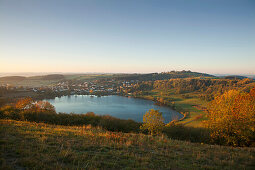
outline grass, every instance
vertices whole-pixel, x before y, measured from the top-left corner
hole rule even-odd
[[[206,113],[201,109],[200,108],[208,106],[206,105],[209,103],[199,98],[197,94],[195,92],[191,93],[188,93],[184,94],[189,96],[190,97],[184,99],[183,94],[175,94],[173,90],[164,91],[162,90],[152,90],[151,92],[150,90],[148,95],[140,96],[141,97],[146,99],[153,100],[155,96],[156,97],[162,97],[170,99],[171,101],[175,103],[175,110],[177,110],[179,112],[187,112],[189,113],[187,117],[183,120],[178,123],[182,124],[186,126],[197,127],[203,127],[203,125],[202,121],[205,120],[206,116],[205,118]]]
[[[0,139],[1,153],[0,157],[1,169],[59,169],[254,169],[255,167],[255,148],[237,148],[222,146],[202,144],[198,144],[170,139],[164,136],[153,137],[142,134],[123,133],[111,132],[89,126],[62,126],[50,125],[42,123],[34,123],[23,121],[6,120],[0,119]]]
[[[172,95],[176,97],[174,98],[180,99],[176,101],[175,102],[176,107],[180,110],[183,110],[183,112],[188,112],[189,114],[181,123],[187,126],[197,127],[201,127],[203,126],[202,122],[205,118],[206,113],[202,110],[195,107],[195,106],[202,107],[206,107],[207,104],[208,103],[200,99],[193,95],[191,98],[185,99],[182,98],[181,95]],[[197,119],[197,118],[201,116],[201,118]]]

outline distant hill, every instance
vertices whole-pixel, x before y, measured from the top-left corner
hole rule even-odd
[[[243,79],[247,78],[254,79],[255,81],[255,74],[244,74],[236,75],[222,74],[213,74],[216,76],[220,78],[231,79]]]
[[[49,84],[64,80],[78,81],[97,80],[101,79],[106,80],[111,80],[113,79],[122,81],[126,80],[128,81],[132,80],[147,81],[164,80],[168,79],[181,78],[194,78],[198,77],[203,78],[214,78],[215,76],[209,74],[196,72],[186,71],[182,70],[184,71],[174,71],[158,73],[140,74],[81,74],[77,75],[77,74],[72,75],[52,74],[41,76],[33,76],[29,77],[19,76],[12,76],[0,77],[0,83],[9,84],[17,86],[22,86],[39,87],[45,85],[49,85]]]
[[[147,81],[162,80],[167,79],[178,78],[201,77],[210,77],[212,78],[216,76],[214,76],[209,74],[196,72],[186,71],[173,71],[169,72],[156,73],[144,74],[124,74],[114,75],[112,76],[118,80],[136,80]]]
[[[66,78],[63,76],[65,75],[58,74],[52,74],[50,75],[42,76],[42,80],[58,80]]]
[[[23,76],[7,76],[5,77],[0,77],[0,81],[22,81],[27,78]]]
[[[244,79],[249,77],[244,76],[234,75],[232,76],[226,76],[223,78],[228,79]]]
[[[58,80],[66,78],[63,76],[65,75],[57,74],[49,74],[51,75],[39,76],[26,77],[22,76],[12,76],[0,77],[0,81],[16,81],[31,80]]]
[[[12,76],[0,77],[0,83],[3,84],[8,84],[13,86],[17,86],[34,87],[38,87],[50,85],[50,84],[55,83],[61,80],[65,79],[64,75],[58,74],[49,74],[51,75],[39,76],[33,76],[29,77],[19,76]]]

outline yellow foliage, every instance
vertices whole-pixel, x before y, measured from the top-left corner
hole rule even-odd
[[[236,146],[247,145],[251,145],[253,140],[254,140],[255,134],[254,128],[255,126],[255,89],[251,89],[250,93],[246,93],[235,90],[231,90],[227,92],[222,95],[217,97],[209,104],[208,109],[208,120],[204,122],[211,131],[211,136],[213,140],[223,143]]]
[[[146,112],[146,113],[143,117],[143,124],[140,128],[145,130],[146,128],[150,133],[152,135],[158,135],[162,130],[164,126],[164,120],[162,116],[162,113],[159,112],[159,110],[150,109],[150,110]]]

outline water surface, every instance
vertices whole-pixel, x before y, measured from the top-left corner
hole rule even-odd
[[[56,97],[55,99],[48,99],[48,101],[55,106],[57,112],[74,113],[82,113],[93,112],[100,115],[110,115],[122,119],[130,119],[134,120],[138,122],[142,122],[143,116],[149,109],[154,109],[159,110],[162,114],[164,118],[166,123],[174,119],[179,119],[183,117],[183,115],[167,107],[154,105],[153,101],[135,98],[131,98],[120,96],[113,95],[109,96],[96,97],[92,97],[88,95],[73,95],[69,96]]]

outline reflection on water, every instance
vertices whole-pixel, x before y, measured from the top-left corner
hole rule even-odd
[[[183,115],[167,107],[154,105],[154,102],[147,100],[113,95],[112,96],[92,97],[88,95],[73,95],[69,96],[56,97],[55,99],[50,99],[46,101],[48,101],[55,106],[57,112],[76,113],[82,113],[93,112],[100,115],[110,115],[118,118],[125,119],[132,119],[139,122],[142,122],[143,116],[149,109],[153,109],[160,110],[162,113],[166,123],[174,119],[179,119],[183,117]]]

